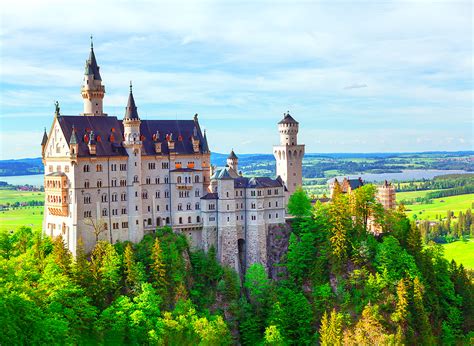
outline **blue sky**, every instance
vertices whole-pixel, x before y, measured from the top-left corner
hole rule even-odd
[[[40,144],[43,128],[52,125],[55,99],[60,101],[62,114],[73,115],[82,112],[81,86],[85,61],[89,52],[89,35],[93,34],[96,55],[106,89],[104,108],[109,115],[123,117],[128,94],[129,80],[133,80],[135,100],[141,117],[152,119],[190,119],[197,112],[202,126],[207,129],[211,151],[228,152],[233,147],[237,153],[269,153],[278,139],[276,124],[287,110],[300,122],[300,137],[307,147],[306,152],[381,152],[473,149],[473,66],[472,5],[470,1],[286,1],[191,1],[187,2],[127,1],[43,1],[9,1],[2,4],[0,27],[1,68],[0,73],[1,97],[0,101],[1,159],[40,156]]]

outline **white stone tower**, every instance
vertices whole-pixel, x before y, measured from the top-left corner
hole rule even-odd
[[[127,190],[128,220],[128,229],[129,233],[128,237],[131,242],[138,242],[143,238],[144,232],[144,226],[141,219],[142,211],[142,205],[141,201],[142,197],[141,181],[142,177],[141,156],[141,150],[142,144],[140,132],[140,126],[141,122],[139,118],[132,91],[132,84],[130,81],[130,92],[125,115],[123,120],[124,134],[124,140],[123,145],[126,150],[128,155],[127,166]]]
[[[273,147],[273,150],[276,161],[276,174],[281,177],[288,191],[286,193],[286,199],[288,199],[298,186],[302,186],[302,160],[304,156],[305,148],[305,144],[298,144],[297,139],[299,124],[288,112],[284,114],[284,118],[278,123],[278,127],[280,135],[280,144]]]
[[[228,157],[226,162],[228,167],[232,168],[237,174],[238,172],[238,158],[233,150],[232,148],[232,150]]]
[[[99,70],[93,49],[92,36],[91,37],[91,49],[89,58],[86,62],[83,85],[82,84],[81,92],[84,104],[84,110],[83,115],[88,116],[107,116],[103,112],[103,100],[105,92],[105,87],[103,86]]]

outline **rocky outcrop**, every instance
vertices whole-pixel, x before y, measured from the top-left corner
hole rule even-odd
[[[285,224],[273,225],[269,226],[267,240],[267,261],[269,277],[274,280],[278,280],[282,278],[286,277],[286,268],[279,265],[286,254],[288,250],[289,238],[291,231],[291,226],[289,220]]]

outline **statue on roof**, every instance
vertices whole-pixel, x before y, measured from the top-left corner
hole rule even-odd
[[[55,101],[55,115],[58,116],[60,115],[60,109],[59,102],[57,101]]]

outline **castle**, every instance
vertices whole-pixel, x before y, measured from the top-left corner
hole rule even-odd
[[[74,256],[80,243],[89,252],[98,240],[139,242],[146,233],[154,232],[156,228],[168,225],[175,231],[185,234],[193,247],[207,250],[214,245],[219,260],[239,271],[256,262],[267,264],[267,235],[269,227],[285,223],[285,209],[288,198],[302,182],[302,161],[305,146],[297,143],[298,123],[288,112],[278,124],[280,141],[273,151],[276,161],[277,178],[260,177],[244,178],[238,169],[238,158],[232,150],[228,158],[226,168],[213,170],[210,163],[210,152],[205,131],[201,130],[197,113],[192,120],[142,120],[138,113],[131,84],[125,114],[122,120],[104,113],[103,106],[105,91],[92,44],[86,65],[81,93],[83,100],[83,113],[79,115],[62,115],[58,103],[49,133],[45,131],[41,145],[45,176],[45,205],[43,231],[52,237],[61,235]]]

